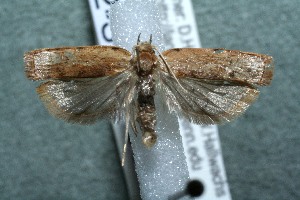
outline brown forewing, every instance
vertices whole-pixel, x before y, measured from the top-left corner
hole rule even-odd
[[[25,69],[27,77],[33,80],[56,79],[85,78],[92,78],[97,77],[110,76],[125,70],[128,69],[131,55],[127,50],[118,47],[108,46],[85,46],[81,47],[73,47],[51,48],[40,49],[28,52],[24,55]]]
[[[271,82],[273,74],[273,66],[272,57],[267,55],[238,51],[234,50],[216,49],[194,48],[180,48],[176,49],[172,49],[165,51],[162,53],[168,64],[177,78],[182,78],[186,77],[203,79],[214,80],[232,81],[258,85],[267,85]]]

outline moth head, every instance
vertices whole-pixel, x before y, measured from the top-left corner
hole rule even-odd
[[[153,132],[145,131],[147,132],[144,132],[142,139],[143,143],[146,147],[150,148],[156,143],[157,137],[155,133]]]
[[[154,53],[153,46],[148,42],[141,42],[140,44],[136,45],[136,50],[141,53],[144,52],[150,53]]]

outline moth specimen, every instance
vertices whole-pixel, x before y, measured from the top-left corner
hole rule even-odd
[[[117,121],[125,118],[126,125],[124,150],[127,143],[129,125],[137,133],[139,128],[142,133],[142,139],[145,146],[151,147],[155,144],[157,137],[155,133],[156,115],[154,96],[158,95],[170,112],[176,112],[179,117],[183,117],[197,124],[217,124],[229,121],[235,118],[245,111],[250,104],[256,99],[259,93],[256,87],[270,84],[273,74],[273,66],[272,57],[266,55],[232,50],[196,48],[178,48],[167,50],[161,53],[151,43],[151,36],[149,42],[138,42],[133,48],[132,53],[122,48],[114,46],[94,46],[51,48],[39,49],[25,53],[24,57],[26,74],[29,79],[45,81],[37,88],[37,92],[51,114],[68,122],[84,124],[89,124],[101,119],[111,119]]]

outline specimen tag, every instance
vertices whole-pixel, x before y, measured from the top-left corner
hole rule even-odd
[[[96,34],[97,44],[106,45],[113,45],[112,36],[109,21],[109,19],[110,1],[106,0],[89,0],[90,9],[91,11],[94,25],[94,29]]]
[[[175,0],[160,0],[159,2],[161,13],[161,17],[162,19],[161,24],[161,28],[164,35],[163,37],[164,41],[165,49],[177,48],[192,47],[201,47],[200,38],[199,40],[197,28],[192,7],[190,0],[185,1],[179,0],[173,1]]]

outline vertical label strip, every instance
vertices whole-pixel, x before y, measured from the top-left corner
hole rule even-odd
[[[222,156],[221,148],[217,126],[214,125],[210,126],[200,126],[189,122],[183,119],[179,119],[180,132],[182,137],[186,157],[189,170],[190,178],[200,180],[204,185],[205,189],[204,193],[201,197],[195,199],[208,200],[214,199],[225,200],[231,200],[231,196],[226,178],[226,174]],[[197,47],[201,47],[200,38],[199,40],[198,32],[191,1],[189,0],[161,0],[162,30],[164,34],[164,42],[167,49],[174,48]]]
[[[161,27],[164,34],[164,39],[165,49],[177,48],[192,47],[201,47],[200,40],[198,36],[198,32],[190,0],[182,1],[184,0],[160,0],[161,13],[162,23],[161,21],[162,26]]]
[[[110,28],[109,19],[110,1],[108,0],[89,0],[90,9],[91,11],[93,20],[94,28],[96,34],[97,44],[106,45],[113,45],[112,36]]]

